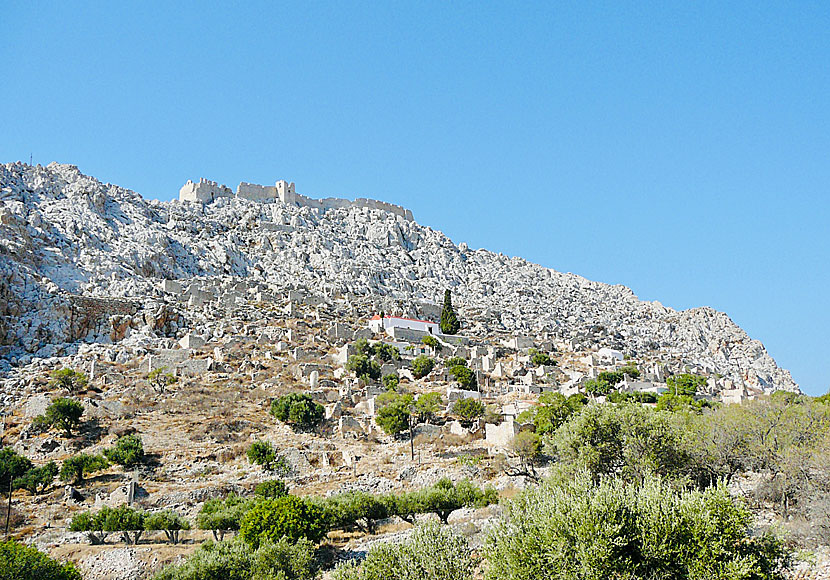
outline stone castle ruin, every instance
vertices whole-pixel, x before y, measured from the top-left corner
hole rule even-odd
[[[252,201],[263,202],[279,201],[284,203],[310,207],[325,211],[331,209],[362,207],[383,210],[402,217],[408,221],[414,221],[412,211],[400,206],[367,198],[358,198],[353,201],[348,199],[334,198],[313,199],[296,193],[295,184],[284,180],[278,180],[274,186],[266,186],[241,182],[238,186],[235,194],[231,189],[214,181],[201,178],[197,184],[189,180],[179,191],[179,201],[210,203],[221,197],[236,197]]]

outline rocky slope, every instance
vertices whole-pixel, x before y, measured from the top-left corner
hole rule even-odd
[[[0,357],[8,363],[71,350],[73,341],[108,339],[78,322],[77,296],[130,297],[139,311],[160,294],[159,279],[245,279],[275,288],[306,288],[324,295],[379,296],[388,304],[438,300],[446,288],[451,288],[464,319],[480,333],[541,333],[571,341],[575,349],[594,345],[610,346],[638,355],[650,353],[767,389],[798,390],[788,371],[779,368],[760,342],[752,339],[725,314],[706,307],[677,312],[658,303],[641,301],[626,287],[593,282],[576,275],[557,272],[526,261],[455,244],[441,232],[377,209],[353,208],[324,211],[276,202],[264,203],[224,197],[211,204],[147,201],[135,192],[85,176],[74,166],[53,163],[45,167],[14,163],[0,166]],[[176,336],[176,322],[155,323],[143,328],[148,337]]]

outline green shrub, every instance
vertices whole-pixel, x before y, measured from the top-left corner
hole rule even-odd
[[[190,523],[177,513],[170,510],[163,511],[147,514],[144,520],[144,526],[145,530],[150,531],[163,530],[171,544],[179,544],[179,532],[182,530],[190,530]]]
[[[580,411],[585,405],[577,398],[566,398],[561,393],[549,392],[540,395],[537,406],[521,414],[518,419],[522,422],[532,422],[536,428],[536,433],[543,435],[552,433],[568,420],[571,416]]]
[[[211,530],[215,539],[221,541],[228,531],[239,531],[242,518],[247,511],[255,504],[255,500],[246,499],[231,493],[225,499],[212,499],[205,502],[196,518],[197,528],[205,530]]]
[[[435,360],[425,355],[420,355],[411,362],[411,368],[414,376],[419,379],[424,377],[434,370]]]
[[[467,367],[467,362],[465,358],[454,356],[447,359],[444,363],[445,368],[450,369],[456,366],[460,366]]]
[[[106,449],[103,453],[106,458],[112,462],[121,465],[126,468],[130,468],[136,466],[144,460],[144,451],[141,438],[138,435],[130,434],[118,438],[113,447]]]
[[[284,536],[295,541],[301,538],[306,538],[313,542],[319,541],[326,533],[324,513],[320,508],[309,501],[290,495],[275,499],[269,499],[260,501],[244,514],[240,523],[240,537],[254,548],[265,542],[275,542]]]
[[[325,416],[325,410],[323,406],[315,402],[308,394],[291,393],[273,400],[271,406],[271,414],[279,420],[301,430],[310,430],[318,426],[323,420]]]
[[[389,435],[395,435],[409,430],[412,418],[412,414],[414,409],[414,399],[412,395],[401,395],[393,393],[385,393],[376,397],[376,405],[375,422],[379,426]]]
[[[281,480],[269,480],[259,483],[255,488],[254,493],[259,496],[270,499],[276,499],[287,495],[288,491],[285,483]]]
[[[120,532],[124,542],[128,544],[138,543],[141,535],[145,528],[145,512],[124,505],[117,508],[104,507],[96,513],[88,512],[77,514],[72,519],[69,527],[70,531],[86,532],[92,544],[104,544],[104,537],[103,532]],[[133,536],[129,536],[132,531]]]
[[[554,365],[555,363],[548,354],[537,350],[536,348],[531,348],[528,353],[530,355],[532,364],[535,366],[543,366]]]
[[[350,355],[345,366],[347,370],[354,373],[356,377],[368,382],[381,378],[381,365],[376,361],[363,354]]]
[[[573,478],[564,478],[529,489],[505,504],[505,516],[492,529],[487,539],[487,579],[535,580],[542,577],[557,580],[616,578],[638,579],[673,578],[739,580],[775,580],[783,578],[781,572],[788,560],[780,541],[768,535],[753,536],[750,532],[752,517],[749,511],[731,498],[725,488],[719,487],[702,492],[677,492],[657,479],[648,477],[642,485],[630,485],[619,479],[607,479],[593,484],[590,474],[582,473]]]
[[[43,466],[30,468],[23,476],[14,479],[14,487],[20,489],[25,489],[33,495],[37,495],[46,491],[53,482],[59,471],[57,464],[53,460]]]
[[[386,389],[393,392],[396,391],[400,381],[398,376],[393,374],[389,374],[382,377],[382,383]]]
[[[8,490],[9,484],[18,478],[25,476],[29,471],[33,469],[33,463],[27,458],[18,454],[15,450],[10,447],[3,447],[0,451],[0,489],[4,490]]]
[[[613,389],[612,385],[605,381],[598,378],[589,380],[584,383],[585,392],[594,397],[608,395]]]
[[[442,527],[434,523],[428,523],[417,528],[408,539],[401,543],[384,543],[373,546],[364,560],[359,563],[353,562],[340,565],[332,574],[333,580],[468,580],[473,577],[474,562],[465,538],[450,528]]]
[[[86,374],[69,368],[64,368],[51,373],[52,380],[49,383],[51,387],[67,389],[71,394],[85,389],[88,385],[88,378]]]
[[[336,495],[326,499],[322,507],[326,517],[328,528],[350,529],[356,527],[368,534],[375,534],[377,521],[390,517],[393,513],[388,502],[383,497],[359,491],[351,491]]]
[[[160,368],[159,368],[152,371],[148,374],[147,379],[153,389],[158,393],[162,394],[166,391],[167,387],[174,384],[179,380],[176,376],[168,372],[168,368],[165,366]]]
[[[166,567],[154,576],[154,580],[314,580],[317,576],[318,571],[313,544],[302,538],[295,542],[283,539],[275,543],[265,543],[255,550],[242,541],[214,542],[205,542],[190,556],[181,563]]]
[[[457,365],[450,368],[449,372],[459,384],[462,389],[471,390],[475,390],[477,387],[477,382],[475,372],[465,366]]]
[[[707,381],[706,377],[701,376],[687,373],[668,377],[666,381],[669,391],[675,395],[682,396],[694,396],[702,387],[706,385]]]
[[[484,411],[484,406],[479,400],[472,398],[463,398],[456,400],[452,407],[452,412],[467,421],[471,421],[483,415]]]
[[[42,552],[34,548],[26,546],[15,541],[0,542],[0,580],[81,580],[81,575],[73,564],[58,562]]]
[[[284,474],[288,471],[287,461],[278,455],[276,447],[271,443],[267,441],[256,441],[247,449],[247,457],[252,464],[260,465],[268,471]]]
[[[419,395],[415,403],[415,409],[418,415],[419,421],[427,422],[432,420],[436,414],[444,407],[442,394],[438,392],[429,392]]]
[[[436,352],[440,352],[442,349],[442,345],[434,336],[430,335],[425,335],[421,340],[422,344],[431,348]]]
[[[563,467],[572,471],[585,470],[597,479],[608,476],[618,476],[627,481],[640,481],[649,472],[680,481],[694,474],[695,466],[684,439],[682,431],[669,414],[638,405],[625,404],[621,405],[590,405],[557,430],[550,439],[548,453],[559,460]]]
[[[372,345],[372,350],[375,356],[382,361],[387,362],[394,360],[395,361],[400,360],[400,353],[398,348],[390,344],[382,342],[377,342]]]
[[[37,422],[40,428],[51,426],[57,427],[63,430],[66,437],[72,437],[72,430],[80,425],[80,419],[83,413],[84,409],[82,404],[74,399],[61,397],[54,400],[47,408],[43,418],[37,418]]]
[[[93,473],[107,468],[110,464],[108,460],[102,455],[92,455],[83,453],[64,460],[61,467],[59,475],[61,480],[65,482],[72,482],[77,485],[83,482],[84,477]]]

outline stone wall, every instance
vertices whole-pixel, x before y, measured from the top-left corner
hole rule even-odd
[[[295,183],[279,179],[274,186],[266,186],[242,182],[237,186],[236,197],[253,201],[261,201],[265,202],[279,200],[285,203],[314,208],[324,211],[335,209],[364,208],[375,209],[385,211],[401,217],[408,221],[413,221],[414,217],[411,211],[401,206],[367,198],[358,198],[353,201],[348,199],[334,198],[313,199],[296,193]],[[179,197],[180,201],[196,201],[209,204],[219,197],[231,197],[235,195],[229,188],[203,178],[197,184],[189,180],[180,190]]]
[[[197,184],[189,180],[180,190],[179,195],[180,201],[186,201],[208,203],[212,202],[219,197],[232,197],[233,193],[230,189],[223,185],[219,185],[217,182],[208,180],[201,178]]]

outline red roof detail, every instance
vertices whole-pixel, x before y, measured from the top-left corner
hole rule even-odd
[[[369,320],[379,320],[381,319],[379,315],[375,315]]]

